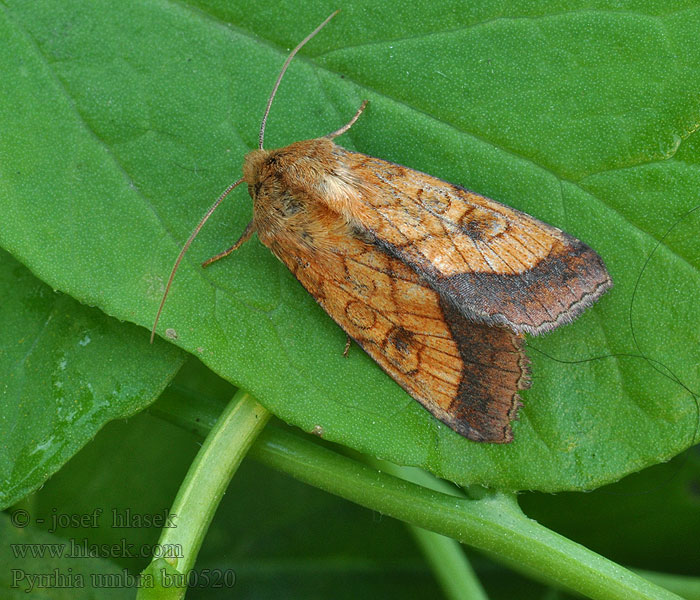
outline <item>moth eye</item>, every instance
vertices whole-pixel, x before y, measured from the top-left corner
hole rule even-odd
[[[251,198],[255,199],[258,195],[260,191],[262,184],[262,182],[258,182],[254,184],[253,185],[249,184],[248,185],[248,192],[251,197]]]

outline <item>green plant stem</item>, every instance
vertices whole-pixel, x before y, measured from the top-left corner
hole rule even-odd
[[[407,523],[409,530],[430,566],[446,597],[450,600],[487,600],[488,596],[483,588],[460,543],[453,539]],[[392,475],[444,493],[459,496],[459,491],[445,482],[420,469],[402,467],[386,461],[367,459],[367,462],[379,471],[383,471]]]
[[[458,542],[453,539],[413,525],[407,525],[411,533],[430,566],[445,595],[448,600],[487,600],[487,596],[467,557]]]
[[[175,520],[175,526],[164,528],[158,543],[161,547],[178,549],[178,557],[166,558],[167,563],[175,569],[176,573],[186,575],[193,567],[204,537],[221,499],[233,475],[256,438],[262,431],[271,414],[248,394],[239,390],[223,411],[207,435],[180,488],[170,511]],[[161,597],[157,586],[153,590],[139,589],[139,598]],[[161,565],[162,559],[152,562],[144,573],[155,563]],[[180,585],[180,592],[183,596],[186,589]],[[173,595],[167,597],[182,597],[169,590]]]
[[[498,493],[486,495],[478,500],[464,499],[431,490],[380,472],[301,437],[280,431],[265,431],[251,450],[251,455],[267,465],[289,474],[300,480],[382,513],[455,539],[503,558],[512,565],[519,565],[526,573],[537,573],[547,580],[593,598],[627,600],[631,599],[679,600],[678,596],[653,584],[624,568],[528,519],[519,508],[513,497]]]
[[[452,538],[488,553],[523,573],[601,600],[644,600],[680,600],[678,596],[646,580],[638,575],[529,519],[519,508],[514,496],[498,493],[486,493],[479,499],[460,498],[412,483],[382,472],[326,448],[307,438],[269,426],[258,438],[250,450],[251,456],[265,464],[309,484],[381,513]],[[188,427],[200,427],[207,417],[200,414],[200,423],[194,423],[162,405],[155,410]]]
[[[160,544],[176,544],[186,549],[184,560],[178,562],[177,566],[183,573],[192,568],[208,526],[231,479],[255,439],[262,430],[270,416],[269,412],[249,395],[239,390],[228,405],[205,440],[189,470],[179,490],[170,513],[176,516],[176,527],[163,529]]]

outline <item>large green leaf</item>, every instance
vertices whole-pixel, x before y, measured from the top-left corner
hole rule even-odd
[[[696,430],[697,403],[683,386],[698,389],[700,309],[697,302],[700,211],[687,214],[697,203],[700,109],[700,49],[694,41],[700,22],[698,2],[522,2],[506,7],[497,2],[417,4],[399,15],[392,2],[349,3],[292,65],[268,122],[267,147],[328,133],[346,121],[365,97],[372,101],[369,109],[341,144],[440,176],[526,211],[583,239],[603,255],[617,286],[576,323],[531,343],[534,381],[510,446],[479,445],[461,438],[429,416],[356,347],[343,359],[344,335],[265,248],[253,240],[227,260],[203,272],[198,262],[226,247],[251,217],[251,202],[243,191],[237,192],[205,228],[180,269],[159,330],[173,329],[179,344],[229,380],[249,390],[279,417],[304,429],[398,463],[419,465],[460,483],[479,482],[506,489],[560,490],[590,488],[671,456],[692,443]],[[0,208],[3,220],[0,242],[47,283],[119,318],[150,326],[169,269],[181,243],[220,190],[239,176],[243,153],[255,146],[261,110],[286,52],[336,7],[298,3],[205,3],[7,2],[0,11],[0,65],[4,80],[0,90]]]
[[[4,251],[0,250],[0,374],[0,507],[5,508],[41,485],[91,439],[104,424],[111,420],[130,416],[154,401],[181,366],[186,355],[160,341],[157,347],[151,347],[137,327],[119,322],[95,309],[83,306],[68,296],[54,292]]]

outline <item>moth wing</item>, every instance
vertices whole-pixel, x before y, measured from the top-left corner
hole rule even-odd
[[[365,229],[383,249],[408,264],[425,278],[435,290],[471,320],[508,327],[516,332],[542,333],[574,319],[613,285],[602,259],[587,245],[557,228],[546,224],[529,215],[437,178],[393,163],[336,147],[356,191],[353,199],[360,204],[344,212],[361,228]],[[343,212],[343,207],[330,207]]]
[[[529,386],[527,360],[523,348],[523,337],[506,329],[472,322],[441,300],[440,296],[410,268],[397,259],[345,231],[335,235],[333,225],[323,229],[324,240],[312,248],[287,235],[265,240],[270,247],[325,310],[388,374],[437,418],[462,435],[472,440],[505,443],[512,439],[510,423],[521,404],[517,391]],[[346,229],[344,222],[339,224],[338,230]]]

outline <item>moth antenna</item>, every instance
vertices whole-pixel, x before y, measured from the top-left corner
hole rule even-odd
[[[187,250],[203,226],[226,196],[234,189],[243,182],[243,177],[227,188],[210,208],[192,232],[180,252],[173,266],[158,310],[152,328],[150,342],[153,343],[158,322],[161,314],[173,280],[176,272]]]
[[[287,58],[275,83],[267,104],[261,124],[259,139],[259,149],[263,149],[263,142],[266,123],[272,103],[282,79],[291,61],[301,48],[315,36],[340,10],[339,8],[330,15],[313,31],[294,48]]]
[[[342,127],[324,137],[332,139],[341,135],[348,131],[354,124],[359,118],[365,109],[369,102],[368,100],[364,100],[361,105],[352,118],[349,122]]]

